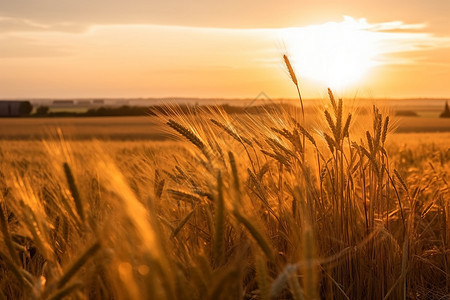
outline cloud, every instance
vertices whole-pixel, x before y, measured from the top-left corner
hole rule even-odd
[[[22,18],[0,17],[0,33],[7,33],[30,32],[58,32],[75,33],[79,33],[83,32],[87,30],[88,26],[80,23],[63,22],[51,23],[46,23],[46,24]]]

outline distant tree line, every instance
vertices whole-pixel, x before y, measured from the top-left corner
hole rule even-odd
[[[76,112],[64,111],[52,112],[48,106],[39,106],[33,115],[39,117],[86,117],[109,116],[137,116],[160,115],[170,115],[171,111],[164,105],[157,105],[153,106],[131,106],[109,107],[104,107],[92,108],[84,112]],[[230,114],[242,113],[257,114],[266,111],[285,109],[293,106],[289,104],[279,104],[269,103],[271,104],[247,106],[234,106],[226,104],[222,105],[201,105],[177,105],[177,113],[186,114],[195,114],[200,109],[207,109],[211,111],[224,111]]]
[[[132,106],[110,107],[102,107],[89,109],[84,112],[60,111],[52,112],[48,106],[39,106],[33,116],[46,117],[73,117],[106,116],[144,116],[149,114],[149,108],[140,106]]]
[[[20,101],[19,116],[55,117],[85,117],[108,116],[136,116],[159,115],[167,115],[171,114],[170,110],[165,105],[143,106],[134,106],[104,107],[92,108],[84,112],[78,112],[64,111],[52,112],[48,106],[41,106],[37,107],[35,112],[31,114],[33,107],[29,101]],[[228,104],[218,105],[192,105],[188,104],[182,105],[177,105],[177,113],[186,114],[195,114],[200,107],[212,111],[224,111],[230,114],[242,113],[257,114],[261,113],[265,111],[282,110],[292,108],[293,104],[279,103],[266,103],[266,104],[243,106],[233,106]],[[399,110],[394,113],[400,116],[418,116],[417,112],[406,110]],[[440,115],[441,118],[450,118],[450,111],[447,101],[444,110]],[[367,109],[363,108],[359,114],[365,114],[369,112]]]
[[[102,107],[90,109],[84,114],[87,116],[139,116],[148,115],[149,111],[148,107],[136,106],[123,106],[119,107]]]

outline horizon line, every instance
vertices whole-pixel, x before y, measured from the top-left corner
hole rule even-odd
[[[275,100],[298,101],[298,98],[282,97],[270,97],[266,95],[263,97],[205,97],[183,96],[164,96],[160,97],[150,96],[128,97],[4,97],[6,98],[0,97],[0,101],[31,101],[54,100],[200,100],[204,101],[211,100],[237,101],[242,100]],[[376,100],[450,100],[450,96],[446,97],[441,97],[413,96],[415,97],[338,97],[343,99]],[[322,100],[328,97],[306,97],[302,100]]]

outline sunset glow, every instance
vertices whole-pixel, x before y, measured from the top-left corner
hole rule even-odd
[[[367,72],[373,67],[377,65],[376,59],[380,56],[381,52],[377,43],[380,39],[377,34],[369,30],[370,28],[367,22],[363,19],[357,21],[347,16],[343,22],[331,22],[319,25],[308,26],[303,28],[290,28],[282,31],[282,37],[286,44],[288,52],[292,57],[296,67],[299,73],[305,76],[319,81],[334,89],[340,89],[360,81]]]
[[[356,91],[363,97],[443,97],[450,95],[450,86],[441,79],[450,76],[450,33],[438,11],[423,11],[429,18],[422,18],[417,11],[396,15],[388,14],[379,7],[372,10],[355,2],[350,15],[340,14],[345,10],[332,6],[324,12],[319,7],[298,8],[296,19],[295,10],[260,2],[257,10],[246,16],[235,10],[227,17],[209,18],[202,11],[213,4],[193,5],[188,16],[178,13],[158,15],[156,9],[167,9],[164,4],[137,3],[148,16],[119,4],[111,7],[107,14],[95,13],[84,15],[70,14],[71,10],[77,11],[79,5],[67,3],[53,4],[45,0],[39,14],[25,6],[6,4],[0,12],[0,98],[81,97],[198,97],[251,98],[263,91],[272,97],[295,97],[295,91],[289,88],[281,59],[282,54],[288,54],[301,81],[305,97],[321,97],[324,89],[330,87],[353,95]],[[264,20],[264,10],[271,11]],[[98,4],[89,4],[94,10]]]

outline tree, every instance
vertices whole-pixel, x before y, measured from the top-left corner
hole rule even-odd
[[[32,104],[28,101],[22,101],[20,104],[19,108],[19,112],[21,116],[26,116],[30,114],[33,108]]]
[[[40,106],[36,109],[36,113],[34,114],[38,115],[43,116],[41,115],[46,115],[48,113],[49,109],[49,107],[47,106]]]
[[[441,113],[440,117],[443,118],[450,118],[450,111],[449,107],[448,102],[446,102],[444,112]]]

